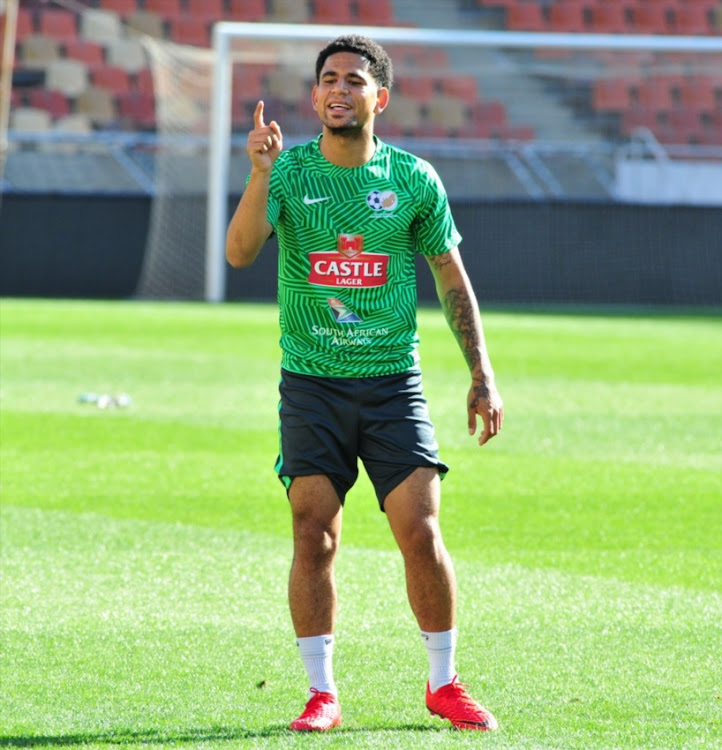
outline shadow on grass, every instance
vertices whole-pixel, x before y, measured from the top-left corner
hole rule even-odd
[[[270,738],[293,734],[286,725],[277,725],[257,730],[248,730],[238,727],[223,727],[173,732],[163,732],[155,730],[128,731],[50,735],[12,736],[0,736],[0,747],[60,747],[78,745],[100,744],[119,745],[148,744],[175,744],[220,741],[234,741],[248,739]],[[421,724],[406,724],[400,726],[369,729],[362,727],[342,727],[332,730],[333,734],[348,734],[381,732],[385,733],[418,732],[443,732],[443,727],[432,726]]]

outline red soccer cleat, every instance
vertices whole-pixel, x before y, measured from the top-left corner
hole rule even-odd
[[[448,719],[456,729],[490,731],[498,729],[498,723],[494,716],[473,699],[459,681],[457,675],[451,683],[432,693],[427,682],[426,699],[426,706],[431,713],[443,719]]]
[[[333,694],[319,691],[311,687],[312,695],[301,715],[291,723],[289,729],[297,731],[327,731],[341,724],[341,711],[337,698]]]

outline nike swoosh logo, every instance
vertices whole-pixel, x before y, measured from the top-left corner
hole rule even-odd
[[[308,195],[304,195],[303,199],[304,205],[309,205],[329,200],[330,196],[314,198],[309,198]]]

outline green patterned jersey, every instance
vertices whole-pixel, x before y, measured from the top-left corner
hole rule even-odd
[[[376,152],[369,162],[358,168],[341,168],[327,161],[320,152],[320,138],[280,153],[272,173],[267,216],[277,234],[279,246],[278,289],[281,333],[282,367],[292,372],[329,377],[365,377],[410,371],[418,368],[418,338],[416,320],[415,253],[434,255],[452,250],[461,240],[452,218],[444,187],[430,163],[376,139]]]

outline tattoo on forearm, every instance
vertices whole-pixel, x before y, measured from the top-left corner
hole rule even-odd
[[[483,343],[477,314],[466,290],[451,289],[446,294],[443,300],[444,311],[450,326],[463,352],[470,370],[474,371],[481,367],[480,353]]]

